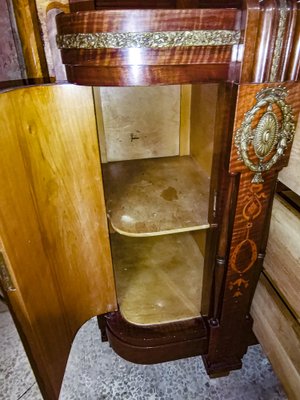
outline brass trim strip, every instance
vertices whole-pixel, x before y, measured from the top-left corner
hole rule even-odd
[[[284,36],[286,29],[288,13],[287,1],[285,0],[280,0],[279,22],[278,27],[277,35],[275,43],[275,47],[274,49],[271,69],[270,78],[270,82],[275,82],[278,73],[279,65],[283,47]]]
[[[173,31],[151,32],[135,32],[115,33],[111,32],[91,33],[82,33],[57,35],[57,44],[59,49],[86,49],[125,48],[166,48],[198,46],[211,46],[232,45],[239,44],[241,36],[241,31],[223,30],[194,30],[192,31]]]

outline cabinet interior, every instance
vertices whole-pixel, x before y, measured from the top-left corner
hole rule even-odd
[[[203,296],[209,296],[204,279],[206,235],[210,228],[209,220],[210,177],[211,173],[218,84],[194,84],[196,85],[144,87],[117,87],[94,88],[94,93],[106,204],[119,309],[122,315],[128,322],[138,325],[153,325],[192,319],[200,316]]]

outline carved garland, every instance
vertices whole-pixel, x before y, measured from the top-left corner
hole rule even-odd
[[[86,33],[82,33],[58,35],[56,37],[58,48],[63,49],[70,49],[74,48],[81,49],[120,48],[168,48],[188,46],[209,46],[232,45],[239,44],[241,36],[240,31],[222,30],[196,30],[192,31],[172,31],[150,32],[126,32],[122,33],[114,32]]]
[[[251,171],[256,172],[251,183],[263,183],[262,172],[270,170],[277,161],[282,157],[287,146],[292,140],[294,136],[295,130],[294,116],[291,107],[285,101],[288,91],[282,87],[276,87],[274,88],[266,88],[260,91],[256,96],[257,102],[250,111],[246,113],[243,121],[235,136],[235,144],[237,148],[239,158]],[[266,111],[260,119],[255,129],[251,126],[256,114],[262,109],[266,109]],[[282,114],[281,122],[279,122],[273,108],[276,104]],[[258,160],[255,162],[250,159],[249,152],[252,147]],[[268,157],[275,148],[275,152],[272,157]]]

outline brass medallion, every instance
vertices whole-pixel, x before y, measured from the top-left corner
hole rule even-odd
[[[260,91],[256,96],[257,103],[245,114],[241,127],[237,131],[235,137],[235,144],[237,148],[239,158],[251,171],[256,172],[251,183],[260,183],[264,182],[262,175],[263,172],[271,169],[274,164],[283,156],[288,144],[292,141],[295,131],[294,115],[291,106],[286,103],[285,99],[288,93],[287,89],[282,87],[276,87],[272,88],[266,88]],[[253,126],[253,122],[256,115],[260,110],[266,110],[259,120],[255,128]],[[248,155],[252,147],[257,160],[252,160],[254,159]],[[274,111],[275,107],[280,111],[281,117],[279,122],[278,115]],[[267,156],[274,152],[271,158]]]

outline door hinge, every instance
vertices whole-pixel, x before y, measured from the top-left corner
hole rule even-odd
[[[11,278],[10,274],[7,268],[3,254],[0,251],[0,278],[3,289],[8,292],[9,291],[15,291],[16,289],[13,284]]]

